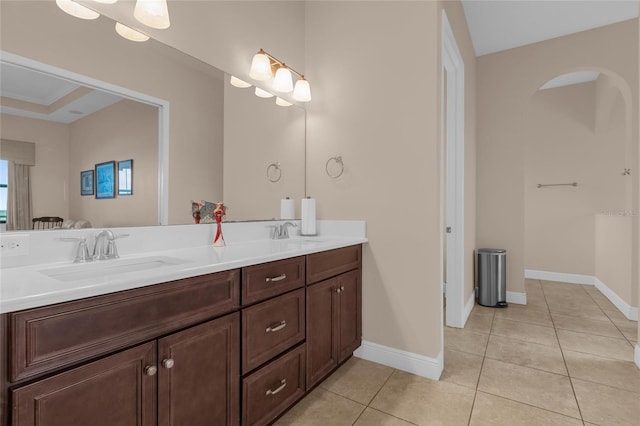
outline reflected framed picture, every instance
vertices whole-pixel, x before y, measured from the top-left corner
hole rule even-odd
[[[80,175],[81,191],[81,196],[94,195],[94,170],[87,170],[85,171],[81,171]]]
[[[103,199],[114,198],[115,196],[116,170],[115,172],[116,165],[115,161],[111,161],[107,162],[101,163],[95,165],[95,182],[96,187],[95,194],[95,199]]]
[[[118,163],[118,196],[127,196],[133,194],[133,158],[128,160],[120,161]]]

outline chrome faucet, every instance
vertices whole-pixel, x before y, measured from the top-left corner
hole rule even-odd
[[[271,239],[275,240],[282,239],[289,239],[289,227],[296,227],[297,225],[291,222],[287,221],[286,223],[280,224],[268,225],[272,228],[271,235]]]
[[[116,243],[116,239],[129,236],[129,234],[116,235],[110,230],[102,230],[96,235],[93,253],[93,258],[96,260],[103,260],[119,258]]]

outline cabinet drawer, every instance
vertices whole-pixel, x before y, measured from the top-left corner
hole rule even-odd
[[[307,255],[306,276],[307,284],[315,283],[337,275],[347,271],[359,268],[361,265],[361,257],[362,245],[358,245]]]
[[[248,308],[242,310],[243,326],[242,367],[243,375],[252,370],[301,341],[305,338],[305,292],[303,288]]]
[[[295,289],[304,286],[305,282],[305,257],[296,257],[296,258],[281,260],[243,268],[242,300],[242,304],[246,305],[264,300]]]
[[[243,380],[243,405],[242,422],[244,426],[267,425],[305,394],[305,344],[297,348],[250,375]]]
[[[21,311],[10,314],[11,340],[10,377],[13,382],[125,347],[198,322],[235,310],[239,309],[239,271],[235,270],[190,278],[91,298]]]

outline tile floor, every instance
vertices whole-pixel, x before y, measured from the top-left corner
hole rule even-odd
[[[528,306],[511,305],[506,309],[475,307],[464,330],[445,327],[445,368],[440,381],[433,381],[384,366],[356,358],[350,360],[278,421],[275,425],[318,426],[364,425],[377,426],[428,425],[616,425],[640,425],[640,371],[633,362],[633,349],[637,336],[637,323],[627,320],[595,287],[531,280],[526,281]]]

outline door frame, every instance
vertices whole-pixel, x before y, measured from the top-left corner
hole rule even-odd
[[[442,15],[442,58],[441,81],[441,245],[441,254],[446,257],[446,287],[444,279],[444,264],[441,265],[441,280],[446,299],[445,322],[447,326],[463,328],[468,316],[464,295],[464,284],[466,260],[464,248],[465,244],[464,215],[464,163],[465,159],[464,142],[464,107],[465,103],[464,92],[464,63],[456,42],[454,34],[444,9]],[[451,233],[446,232],[447,227],[453,228]]]

